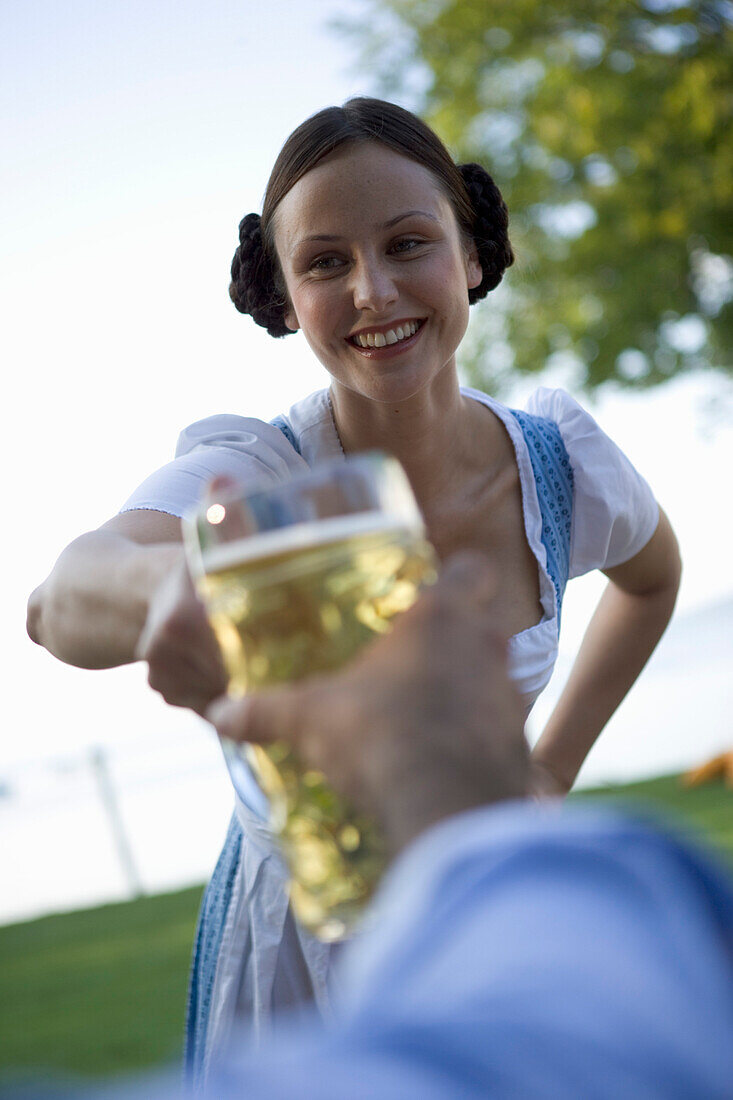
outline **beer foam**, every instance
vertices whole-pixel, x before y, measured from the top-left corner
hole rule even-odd
[[[253,535],[206,549],[200,556],[204,573],[216,573],[239,566],[253,560],[270,558],[294,551],[308,550],[362,535],[392,533],[400,530],[420,537],[424,535],[424,528],[376,510],[329,518],[307,523],[301,523]]]

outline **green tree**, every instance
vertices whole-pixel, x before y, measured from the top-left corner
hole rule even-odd
[[[733,3],[717,0],[367,0],[355,22],[341,24],[341,31],[355,35],[364,63],[375,76],[375,91],[418,110],[437,130],[459,159],[480,161],[493,173],[510,207],[510,232],[518,258],[506,281],[479,309],[467,366],[474,381],[498,386],[509,369],[533,373],[561,360],[576,365],[582,384],[591,388],[611,378],[625,385],[651,385],[686,370],[710,366],[732,371],[730,334],[733,323],[733,38]]]

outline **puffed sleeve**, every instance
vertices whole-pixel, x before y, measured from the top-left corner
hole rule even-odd
[[[196,422],[186,428],[179,437],[175,459],[152,474],[127,499],[121,510],[152,509],[180,517],[196,504],[201,497],[208,482],[215,476],[227,475],[253,488],[264,488],[287,480],[295,474],[307,470],[307,464],[277,427],[257,419],[225,414],[220,414]]]
[[[579,576],[595,569],[606,569],[628,561],[645,546],[655,531],[659,517],[659,508],[650,487],[621,450],[606,434],[591,416],[565,390],[540,388],[531,397],[527,407],[528,412],[553,420],[559,427],[574,474],[574,492],[569,577]]]

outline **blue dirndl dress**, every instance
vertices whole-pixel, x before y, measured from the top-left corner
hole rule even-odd
[[[185,1065],[187,1079],[195,1089],[203,1083],[210,1018],[222,938],[242,857],[244,837],[238,817],[234,814],[218,861],[203,898],[195,940],[189,985],[186,1030]],[[557,602],[558,629],[563,596],[569,575],[570,545],[573,499],[573,470],[558,426],[551,420],[521,411],[510,410],[520,427],[529,451],[542,520],[542,541],[547,557],[547,571],[554,585]],[[280,429],[298,453],[297,441],[286,419],[279,417],[271,422]]]

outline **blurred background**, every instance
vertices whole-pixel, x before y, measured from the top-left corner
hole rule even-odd
[[[647,477],[678,531],[686,568],[676,617],[645,673],[585,764],[580,787],[624,784],[685,808],[675,774],[732,746],[733,594],[731,547],[733,243],[732,6],[729,2],[532,0],[321,0],[107,1],[31,2],[2,7],[0,30],[2,105],[2,360],[6,365],[2,449],[8,480],[3,556],[11,581],[1,639],[7,706],[0,752],[0,923],[1,985],[0,1066],[47,1066],[96,1073],[157,1060],[177,1050],[197,897],[214,864],[231,810],[230,788],[217,743],[200,719],[165,706],[147,687],[142,667],[90,673],[62,665],[26,639],[25,602],[69,540],[112,516],[143,477],[172,457],[179,431],[191,421],[225,410],[268,419],[328,381],[301,338],[277,342],[235,311],[226,295],[239,218],[259,208],[269,172],[284,138],[310,113],[355,94],[382,94],[426,116],[460,160],[480,160],[492,171],[508,202],[517,260],[501,287],[475,309],[461,357],[465,380],[520,406],[536,384],[564,386],[581,400]],[[560,690],[604,579],[591,576],[572,583],[566,598],[558,673],[531,720],[535,737]],[[733,799],[720,784],[685,803],[725,842]],[[132,898],[134,905],[31,923],[27,919]]]

